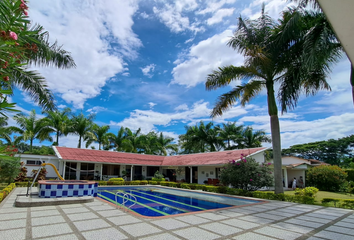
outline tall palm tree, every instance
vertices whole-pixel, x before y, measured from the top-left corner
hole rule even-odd
[[[139,153],[143,151],[143,143],[145,136],[141,134],[141,128],[140,128],[134,132],[133,132],[128,128],[125,129],[126,133],[126,137],[123,141],[123,148],[124,148],[126,152]]]
[[[59,137],[63,135],[67,135],[70,129],[70,125],[71,123],[69,117],[70,112],[71,114],[71,110],[70,108],[66,108],[61,111],[57,110],[58,111],[45,111],[43,112],[47,115],[44,120],[49,127],[51,127],[56,134],[56,145],[59,146]]]
[[[88,148],[92,143],[93,142],[97,142],[99,145],[99,150],[101,150],[101,146],[104,145],[108,145],[109,143],[109,137],[112,135],[107,131],[111,128],[107,125],[103,126],[96,125],[98,124],[93,124],[92,128],[91,129],[88,133],[86,137],[87,141],[86,142],[86,148]]]
[[[22,140],[26,141],[30,140],[30,152],[32,152],[33,142],[36,138],[37,139],[41,141],[47,140],[52,141],[52,137],[50,135],[53,131],[53,129],[47,125],[44,119],[37,119],[35,110],[32,110],[29,115],[30,116],[27,116],[21,113],[13,117],[14,119],[20,127],[11,126],[9,129],[14,132],[22,135],[16,138]]]
[[[121,127],[117,134],[118,135],[116,135],[112,133],[109,135],[109,139],[111,146],[110,148],[115,148],[116,151],[123,151],[123,141],[126,137],[126,128],[122,127]]]
[[[257,20],[245,20],[239,16],[238,28],[228,43],[228,45],[235,49],[245,57],[244,65],[239,67],[233,65],[222,67],[207,76],[206,90],[213,90],[223,86],[227,86],[234,80],[240,79],[244,82],[241,85],[237,86],[227,93],[221,95],[218,99],[214,108],[211,113],[212,117],[218,116],[231,107],[238,99],[243,107],[258,95],[262,89],[266,89],[267,95],[268,113],[270,117],[270,121],[274,159],[275,193],[283,193],[282,180],[282,171],[281,148],[280,131],[278,113],[278,109],[275,96],[275,83],[280,84],[278,96],[282,112],[286,112],[288,108],[295,108],[300,92],[303,88],[309,94],[313,94],[319,89],[330,89],[325,79],[325,70],[322,65],[309,64],[305,67],[299,58],[301,54],[298,42],[287,36],[281,31],[283,26],[274,22],[269,16],[264,13],[264,4],[261,15]]]
[[[83,138],[84,140],[87,138],[88,134],[91,130],[95,116],[96,115],[90,114],[90,115],[86,117],[83,113],[79,113],[81,114],[75,115],[71,118],[72,123],[71,124],[70,132],[74,134],[79,135],[78,146],[78,148],[81,148],[81,142]]]
[[[222,126],[222,128],[219,128],[219,136],[222,140],[226,142],[228,144],[225,146],[225,150],[230,150],[238,148],[240,148],[240,142],[242,139],[242,135],[244,127],[244,125],[236,126],[236,122],[231,123],[231,122],[226,123],[228,124],[223,123]],[[233,146],[232,143],[235,143]]]
[[[265,131],[259,130],[254,132],[252,127],[246,127],[242,133],[242,139],[240,143],[240,144],[242,147],[243,148],[252,148],[261,147],[263,142],[271,142],[271,139],[266,135]]]
[[[178,150],[178,146],[177,144],[173,144],[174,138],[169,137],[165,137],[162,132],[161,132],[157,138],[156,139],[156,144],[157,152],[153,153],[157,155],[162,155],[167,156],[167,150],[171,150],[177,152]]]

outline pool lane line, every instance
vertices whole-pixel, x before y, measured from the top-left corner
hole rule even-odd
[[[132,191],[136,191],[140,193],[144,194],[158,198],[170,201],[176,203],[183,205],[184,205],[194,208],[202,210],[210,210],[208,209],[203,208],[188,204],[179,202],[177,201],[166,198],[159,196],[158,196],[151,194],[143,192],[141,192],[137,190],[130,190]]]
[[[123,206],[123,205],[107,197],[100,194],[97,194],[98,196],[114,204],[116,204],[122,206]],[[128,210],[130,210],[138,214],[140,214],[135,211],[131,209]]]
[[[136,203],[137,204],[141,206],[145,207],[151,210],[159,213],[165,216],[169,216],[170,214],[163,212],[157,209],[151,207],[145,204],[141,203],[140,204],[137,200]],[[107,190],[104,190],[104,191],[109,193],[113,195],[115,195],[114,193]],[[125,199],[125,197],[118,195],[117,196]],[[127,198],[128,200],[134,202],[131,199]],[[141,215],[143,214],[137,213]],[[127,208],[130,209],[131,211],[131,208]],[[136,212],[135,210],[134,212]]]
[[[190,212],[190,211],[183,209],[170,205],[156,201],[149,198],[148,198],[134,194],[130,193],[132,195],[146,200],[150,201],[154,203],[160,204],[160,205],[168,207],[174,209],[176,209],[183,212]],[[172,214],[167,214],[170,215]]]

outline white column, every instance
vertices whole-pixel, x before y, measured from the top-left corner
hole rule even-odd
[[[131,165],[131,173],[130,180],[131,182],[133,180],[133,176],[134,172],[133,174],[134,169],[132,168],[135,166]]]
[[[81,164],[80,162],[77,163],[76,172],[76,180],[80,180],[80,176]]]
[[[101,164],[100,173],[100,180],[102,180],[102,175],[103,167],[103,163]]]
[[[285,188],[288,188],[288,182],[287,169],[284,169],[284,176]]]
[[[66,161],[63,161],[63,167],[62,176],[65,180],[65,173],[66,165]],[[60,180],[60,179],[59,178],[59,180]]]
[[[188,167],[190,168],[190,183],[194,182],[193,181],[192,177],[193,173],[192,171],[192,167]]]

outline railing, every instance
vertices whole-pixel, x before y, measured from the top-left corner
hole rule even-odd
[[[118,208],[119,207],[118,198],[119,194],[123,194],[122,195],[123,200],[121,205],[122,205],[123,210],[127,210],[134,206],[137,202],[137,200],[135,196],[130,193],[127,192],[117,191],[115,195],[115,200],[117,204]],[[133,204],[127,207],[124,205],[129,201],[133,201]],[[134,200],[134,201],[132,200],[133,198]]]

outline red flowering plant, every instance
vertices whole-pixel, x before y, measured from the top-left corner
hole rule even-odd
[[[231,185],[232,187],[249,191],[254,191],[259,189],[265,187],[273,186],[273,181],[274,177],[272,171],[269,164],[265,163],[260,164],[250,157],[246,157],[245,155],[241,155],[241,159],[237,160],[232,160],[221,169],[220,180],[224,185]]]

